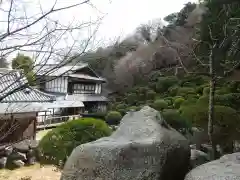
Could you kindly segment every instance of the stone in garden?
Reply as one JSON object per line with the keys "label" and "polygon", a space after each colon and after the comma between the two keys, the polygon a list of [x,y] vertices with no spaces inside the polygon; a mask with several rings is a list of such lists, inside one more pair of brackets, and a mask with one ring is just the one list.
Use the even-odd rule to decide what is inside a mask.
{"label": "stone in garden", "polygon": [[197,167],[196,168],[192,170],[186,175],[185,180],[240,180],[240,153],[232,153],[234,154],[230,154],[222,156],[220,159],[213,161],[210,162]]}
{"label": "stone in garden", "polygon": [[159,112],[147,106],[146,106],[139,111],[130,113],[124,116],[118,129],[109,137],[105,137],[93,142],[87,143],[76,147],[68,159],[63,170],[61,180],[113,180],[165,180],[170,180],[183,179],[188,170],[190,161],[190,149],[188,141],[179,133],[168,125],[163,119]]}
{"label": "stone in garden", "polygon": [[13,152],[10,156],[9,154],[9,158],[12,160],[19,160],[26,161],[27,160],[26,155],[26,154],[19,152]]}
{"label": "stone in garden", "polygon": [[29,146],[29,142],[26,140],[13,144],[13,148],[20,152],[25,153],[27,153],[29,151],[30,147]]}
{"label": "stone in garden", "polygon": [[14,160],[12,163],[17,167],[15,168],[19,168],[24,166],[25,164],[23,161],[19,160]]}
{"label": "stone in garden", "polygon": [[26,153],[27,161],[28,164],[30,165],[34,165],[36,163],[36,159],[35,152],[34,150],[30,149],[28,153]]}
{"label": "stone in garden", "polygon": [[7,159],[7,157],[1,157],[0,160],[0,169],[2,169],[6,167]]}
{"label": "stone in garden", "polygon": [[4,146],[6,145],[0,147],[0,157],[3,157],[8,156],[12,153],[13,149],[12,146]]}
{"label": "stone in garden", "polygon": [[9,156],[13,151],[13,147],[12,146],[8,146],[5,148],[5,152],[6,156]]}
{"label": "stone in garden", "polygon": [[37,140],[27,140],[29,141],[29,145],[30,149],[36,149],[37,148],[39,143],[38,142]]}
{"label": "stone in garden", "polygon": [[26,139],[27,140],[24,140],[20,142],[13,144],[13,148],[19,151],[19,152],[26,153],[31,149],[36,149],[38,146],[38,141],[34,140],[30,140]]}
{"label": "stone in garden", "polygon": [[201,151],[195,149],[191,149],[191,167],[194,168],[198,166],[208,162],[210,161],[209,156],[205,153]]}

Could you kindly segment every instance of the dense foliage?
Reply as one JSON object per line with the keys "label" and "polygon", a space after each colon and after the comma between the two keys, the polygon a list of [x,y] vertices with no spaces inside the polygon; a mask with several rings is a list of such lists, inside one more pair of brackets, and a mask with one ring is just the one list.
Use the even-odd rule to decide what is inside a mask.
{"label": "dense foliage", "polygon": [[71,121],[59,126],[51,131],[47,133],[47,135],[42,138],[39,144],[39,148],[41,155],[40,159],[42,163],[51,163],[57,165],[61,162],[65,162],[67,158],[71,153],[74,148],[81,144],[93,141],[105,136],[109,136],[111,134],[111,130],[104,121],[99,119],[87,118],[82,118],[82,119]]}
{"label": "dense foliage", "polygon": [[[207,82],[209,77],[199,76],[186,76],[179,79],[175,77],[166,77],[159,75],[158,79],[163,83],[160,87],[159,82],[154,79],[144,86],[137,86],[127,92],[117,96],[115,101],[111,106],[111,110],[115,110],[120,112],[124,115],[130,107],[134,106],[136,111],[145,105],[148,105],[160,111],[166,121],[174,128],[184,134],[186,130],[191,131],[191,126],[201,127],[207,131],[208,110],[209,88]],[[215,103],[215,111],[216,123],[215,127],[216,133],[214,136],[217,142],[221,144],[228,142],[237,137],[240,120],[237,112],[240,108],[240,90],[236,88],[232,94],[232,87],[238,87],[240,83],[227,81],[223,81],[217,84]],[[129,101],[129,96],[134,96],[134,101]],[[154,96],[146,96],[149,92],[154,93]],[[165,91],[159,91],[159,87],[163,88]]]}
{"label": "dense foliage", "polygon": [[35,83],[35,75],[33,71],[34,65],[34,61],[28,56],[23,55],[25,54],[18,54],[14,59],[13,57],[12,64],[12,68],[15,69],[19,69],[23,70],[24,73],[27,78],[30,85],[34,85]]}
{"label": "dense foliage", "polygon": [[106,122],[110,125],[118,125],[122,118],[122,116],[120,112],[116,111],[112,111],[108,112],[108,113],[105,118]]}

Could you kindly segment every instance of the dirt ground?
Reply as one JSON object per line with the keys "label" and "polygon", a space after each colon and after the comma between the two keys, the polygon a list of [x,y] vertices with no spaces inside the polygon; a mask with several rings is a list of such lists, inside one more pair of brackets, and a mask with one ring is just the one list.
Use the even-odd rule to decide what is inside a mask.
{"label": "dirt ground", "polygon": [[[60,178],[61,173],[56,167],[52,166],[48,166],[40,167],[40,165],[38,163],[37,165],[26,167],[14,170],[0,170],[0,180],[59,180]],[[31,178],[26,178],[29,177]]]}

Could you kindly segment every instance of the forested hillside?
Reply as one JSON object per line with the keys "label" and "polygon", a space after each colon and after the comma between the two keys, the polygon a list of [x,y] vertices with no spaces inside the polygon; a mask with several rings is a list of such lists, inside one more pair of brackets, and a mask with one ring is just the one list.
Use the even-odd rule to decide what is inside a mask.
{"label": "forested hillside", "polygon": [[[163,19],[169,23],[164,26],[160,20],[151,23],[142,25],[136,29],[136,32],[122,41],[118,41],[108,47],[103,47],[94,52],[88,52],[76,60],[87,62],[101,75],[108,79],[108,83],[107,87],[114,91],[119,92],[113,98],[110,106],[110,110],[117,111],[123,115],[131,109],[136,110],[147,104],[162,112],[166,120],[174,127],[180,131],[185,131],[192,126],[200,127],[208,131],[210,138],[210,143],[215,143],[220,144],[225,147],[226,153],[232,145],[232,140],[239,138],[240,119],[239,115],[240,95],[240,85],[238,81],[233,81],[233,77],[238,71],[239,64],[240,30],[240,1],[234,0],[229,1],[223,0],[204,0],[199,4],[187,3],[183,9],[179,12],[174,12]],[[238,76],[234,76],[234,80],[238,80]]]}

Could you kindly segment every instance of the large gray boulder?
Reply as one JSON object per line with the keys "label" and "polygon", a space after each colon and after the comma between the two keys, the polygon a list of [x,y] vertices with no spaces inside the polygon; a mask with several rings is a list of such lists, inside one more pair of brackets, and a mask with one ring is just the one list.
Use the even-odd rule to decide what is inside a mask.
{"label": "large gray boulder", "polygon": [[240,153],[232,153],[234,154],[230,154],[222,156],[220,159],[213,161],[210,162],[197,167],[196,168],[192,170],[186,175],[185,180],[240,180]]}
{"label": "large gray boulder", "polygon": [[136,112],[131,112],[124,116],[118,129],[109,137],[105,137],[93,142],[81,145],[74,149],[74,150],[68,159],[62,172],[61,180],[142,180],[146,179],[151,180],[179,180],[183,179],[189,168],[190,150],[188,141],[180,133],[168,126],[157,111],[147,106]]}

